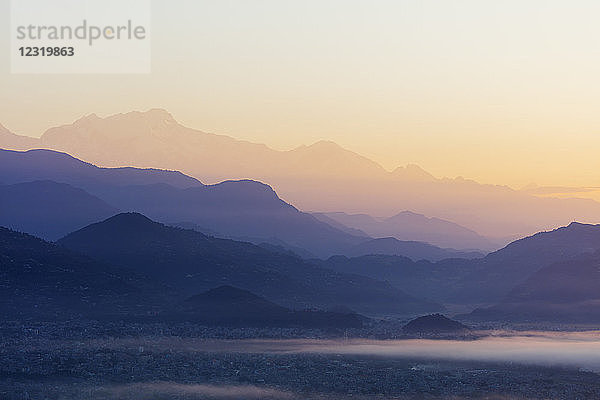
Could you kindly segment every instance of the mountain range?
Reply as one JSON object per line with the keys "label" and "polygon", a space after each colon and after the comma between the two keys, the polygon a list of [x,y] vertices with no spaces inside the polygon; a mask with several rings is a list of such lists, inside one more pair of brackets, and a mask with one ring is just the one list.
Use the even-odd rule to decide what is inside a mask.
{"label": "mountain range", "polygon": [[[31,191],[35,187],[42,190],[42,184],[31,181],[47,180],[83,189],[87,194],[79,191],[77,198],[71,199],[74,192],[66,186],[54,185],[54,196],[62,196],[61,201],[67,204],[80,201],[84,204],[105,202],[111,210],[138,211],[158,220],[171,223],[192,223],[199,229],[229,237],[251,237],[261,241],[279,240],[292,246],[298,246],[318,255],[339,253],[365,240],[340,231],[282,201],[269,186],[255,181],[228,181],[213,185],[204,185],[200,182],[179,172],[150,169],[124,168],[100,168],[63,153],[46,150],[35,150],[24,152],[0,150],[0,183],[27,183]],[[0,222],[24,230],[28,225],[20,226],[14,225],[15,220],[28,218],[25,204],[33,201],[44,202],[44,196],[17,192],[15,189],[5,194],[5,205],[23,203],[22,209],[6,209],[13,217]],[[56,215],[49,209],[45,218],[31,232],[38,233],[49,227],[47,219],[55,215],[57,222],[52,229],[64,235],[75,229],[61,230],[67,209]],[[102,218],[95,218],[100,211],[95,211],[90,214],[91,219],[75,228],[79,228]],[[45,239],[58,239],[56,232],[42,233]],[[53,185],[46,182],[47,189]]]}
{"label": "mountain range", "polygon": [[0,227],[0,320],[30,320],[51,321],[77,319],[123,320],[153,322],[191,322],[206,325],[276,327],[340,328],[360,327],[366,318],[351,312],[308,310],[295,311],[278,305],[245,290],[229,286],[220,286],[187,298],[183,297],[177,287],[169,287],[147,276],[143,270],[138,273],[128,269],[104,263],[26,234]]}
{"label": "mountain range", "polygon": [[[354,326],[357,320],[346,313],[306,313],[290,309],[324,309],[349,308],[372,315],[411,315],[442,310],[439,304],[454,305],[494,304],[461,316],[466,320],[518,322],[593,323],[600,321],[600,225],[573,224],[550,232],[543,232],[514,242],[503,249],[479,259],[447,259],[439,262],[421,261],[415,262],[406,257],[377,255],[350,258],[338,256],[325,260],[304,260],[292,254],[276,252],[248,243],[210,237],[198,232],[155,223],[139,213],[124,213],[88,226],[65,237],[56,244],[0,227],[0,283],[2,287],[0,312],[4,318],[75,318],[82,316],[121,318],[129,316],[153,320],[146,315],[158,315],[171,320],[221,324],[326,326],[326,319],[336,320],[336,326]],[[253,318],[251,313],[218,317],[207,312],[218,296],[225,310],[243,309],[235,305],[238,298],[251,299],[266,318]]]}
{"label": "mountain range", "polygon": [[[538,212],[557,221],[570,215],[587,215],[583,221],[599,214],[593,201],[538,198],[523,191],[480,185],[472,181],[437,179],[414,166],[377,176],[380,166],[328,141],[277,154],[267,147],[185,129],[163,111],[155,110],[145,113],[130,113],[107,118],[87,117],[72,125],[48,131],[41,139],[18,137],[0,127],[0,143],[14,142],[22,146],[55,143],[83,146],[84,139],[99,142],[91,149],[103,149],[118,131],[124,135],[119,146],[131,146],[132,157],[160,156],[146,148],[133,146],[150,135],[157,142],[177,136],[182,147],[201,136],[206,151],[227,143],[226,149],[245,153],[234,161],[225,156],[223,172],[235,167],[249,172],[263,161],[246,157],[254,151],[272,161],[274,178],[292,177],[279,188],[296,181],[295,191],[305,190],[316,200],[337,201],[343,211],[306,213],[282,199],[272,186],[253,179],[226,180],[208,185],[196,178],[171,169],[131,167],[100,167],[60,152],[42,149],[25,151],[0,150],[0,220],[3,248],[0,260],[2,264],[3,314],[23,316],[125,315],[151,313],[160,308],[188,320],[211,322],[205,307],[222,293],[246,298],[284,325],[290,315],[310,325],[331,317],[352,325],[351,320],[321,312],[307,316],[292,309],[347,307],[369,315],[406,315],[443,310],[442,304],[452,309],[478,309],[464,318],[484,320],[570,322],[600,321],[598,288],[600,225],[576,223],[524,237],[488,254],[451,248],[494,250],[500,242],[477,233],[470,224],[438,214],[403,211],[405,202],[430,193],[437,196],[413,203],[422,205],[434,200],[457,215],[488,223],[478,206],[469,211],[460,208],[469,202],[494,208],[497,202],[531,228]],[[358,213],[344,202],[367,196],[377,202],[398,201],[392,217],[376,217]],[[58,247],[15,230],[58,241]],[[109,164],[119,165],[121,147]],[[501,209],[493,218],[508,220]],[[406,190],[400,197],[394,190],[401,186]],[[379,196],[384,187],[392,197]]]}
{"label": "mountain range", "polygon": [[516,285],[521,283],[534,273],[551,264],[569,260],[582,254],[593,252],[600,249],[600,225],[585,224],[574,222],[566,226],[546,232],[539,232],[534,235],[514,241],[504,248],[489,254],[478,263],[477,267],[458,284],[453,299],[458,300],[470,298],[479,298],[485,300],[500,299]]}
{"label": "mountain range", "polygon": [[[326,309],[341,306],[369,314],[407,315],[441,310],[440,303],[452,307],[462,305],[468,308],[478,304],[494,305],[477,309],[465,319],[506,321],[592,322],[600,319],[600,300],[597,294],[600,266],[600,226],[577,223],[548,232],[543,232],[515,241],[504,248],[481,258],[454,258],[433,262],[425,260],[415,261],[403,256],[369,255],[352,258],[337,256],[324,260],[305,260],[278,246],[258,246],[248,243],[211,237],[195,231],[163,225],[136,213],[123,213],[76,231],[58,241],[59,246],[4,228],[0,229],[0,266],[3,294],[3,314],[29,318],[34,316],[123,315],[148,312],[168,306],[170,315],[209,322],[207,318],[175,303],[196,294],[225,284],[251,291],[285,307]],[[6,186],[26,187],[25,194],[31,193],[29,185],[81,192],[65,184],[40,181]],[[325,314],[311,315],[307,320],[295,313],[295,319],[318,325]]]}
{"label": "mountain range", "polygon": [[109,217],[117,213],[118,209],[83,190],[64,183],[46,181],[33,181],[8,185],[0,185],[0,225],[49,240],[56,240],[68,233],[92,223]]}
{"label": "mountain range", "polygon": [[136,213],[122,213],[101,222],[90,225],[66,236],[58,241],[60,245],[91,257],[101,262],[132,270],[174,287],[184,296],[191,296],[218,286],[227,285],[251,291],[281,305],[296,308],[316,307],[327,308],[340,305],[347,306],[359,312],[374,313],[411,314],[423,309],[441,309],[440,305],[415,298],[386,283],[363,276],[337,272],[310,264],[298,257],[271,251],[249,243],[211,237],[195,231],[163,225]]}
{"label": "mountain range", "polygon": [[471,259],[483,257],[483,253],[476,251],[461,251],[452,249],[440,248],[423,242],[411,241],[401,241],[395,238],[388,237],[386,238],[378,238],[365,241],[344,252],[344,254],[352,257],[356,257],[368,255],[389,255],[404,256],[416,261],[420,260],[437,261],[453,258]]}
{"label": "mountain range", "polygon": [[470,314],[462,317],[469,319],[520,322],[541,321],[559,323],[576,323],[587,324],[600,322],[600,251],[593,253],[584,254],[566,261],[557,262],[542,268],[532,275],[524,282],[513,289],[501,302],[491,307],[477,309]]}
{"label": "mountain range", "polygon": [[493,304],[501,301],[517,286],[536,274],[544,274],[544,268],[555,263],[568,262],[574,258],[600,250],[600,225],[572,223],[567,226],[548,232],[542,232],[513,242],[505,247],[482,258],[470,259],[453,258],[434,262],[423,260],[416,262],[406,257],[383,255],[373,255],[350,258],[342,256],[332,257],[323,261],[318,261],[318,265],[337,271],[358,274],[384,280],[410,294],[448,305],[462,305]]}
{"label": "mountain range", "polygon": [[472,230],[452,222],[433,217],[429,217],[409,211],[403,211],[391,217],[385,218],[378,218],[365,214],[349,214],[341,212],[325,213],[312,213],[315,217],[336,227],[344,226],[350,229],[349,233],[353,232],[357,233],[361,232],[366,235],[379,238],[386,237],[392,237],[404,241],[419,241],[446,248],[465,249],[474,249],[491,251],[499,248],[498,244]]}
{"label": "mountain range", "polygon": [[470,257],[471,253],[439,248],[424,243],[395,241],[392,245],[380,246],[369,237],[362,234],[356,235],[325,223],[281,200],[271,187],[254,180],[228,181],[213,185],[206,185],[179,172],[150,169],[122,168],[100,168],[62,153],[46,150],[33,150],[24,152],[0,150],[0,181],[10,183],[0,195],[0,224],[50,240],[54,240],[88,224],[114,215],[118,210],[140,212],[158,221],[197,230],[215,236],[280,246],[305,257],[326,257],[337,254],[355,255],[376,253],[393,254],[405,254],[413,258],[435,260],[447,257]]}
{"label": "mountain range", "polygon": [[10,320],[36,318],[50,320],[74,318],[83,315],[90,317],[106,316],[110,315],[114,317],[156,310],[163,304],[170,291],[161,284],[150,282],[129,271],[113,267],[32,236],[0,227],[0,315],[2,320]]}
{"label": "mountain range", "polygon": [[101,166],[132,166],[146,168],[161,168],[181,171],[206,183],[214,183],[226,180],[252,179],[268,183],[283,198],[302,210],[318,210],[326,212],[365,213],[371,215],[395,215],[401,209],[454,222],[487,237],[498,238],[519,237],[566,224],[571,221],[600,222],[600,204],[591,200],[543,198],[504,186],[482,184],[463,178],[437,178],[416,166],[399,167],[391,173],[372,160],[343,148],[334,143],[325,141],[287,151],[276,151],[264,145],[239,140],[226,136],[207,133],[180,125],[167,111],[155,109],[145,112],[132,112],[101,118],[93,114],[84,117],[71,124],[48,129],[39,139],[16,135],[4,128],[0,132],[0,147],[19,150],[42,148],[59,150]]}

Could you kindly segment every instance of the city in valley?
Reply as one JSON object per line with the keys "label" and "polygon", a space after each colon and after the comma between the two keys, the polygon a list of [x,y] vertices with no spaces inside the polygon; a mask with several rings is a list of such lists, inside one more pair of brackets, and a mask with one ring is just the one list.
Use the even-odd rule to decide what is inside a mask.
{"label": "city in valley", "polygon": [[0,400],[600,400],[600,30],[598,1],[386,0],[229,0],[225,1],[147,0],[0,0],[0,69]]}

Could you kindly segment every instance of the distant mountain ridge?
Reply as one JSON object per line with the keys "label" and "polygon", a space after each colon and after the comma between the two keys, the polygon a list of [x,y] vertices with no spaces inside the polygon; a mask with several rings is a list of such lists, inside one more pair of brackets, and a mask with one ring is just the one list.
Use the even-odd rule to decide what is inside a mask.
{"label": "distant mountain ridge", "polygon": [[32,318],[52,321],[78,317],[85,314],[87,317],[132,315],[158,309],[163,303],[168,291],[160,285],[149,282],[131,272],[120,270],[29,235],[0,227],[0,315],[0,319],[5,320],[27,319]]}
{"label": "distant mountain ridge", "polygon": [[439,305],[412,297],[386,283],[357,275],[339,273],[312,265],[295,256],[273,252],[252,244],[210,237],[194,231],[171,227],[155,222],[138,213],[123,213],[70,234],[57,242],[61,245],[110,264],[127,268],[178,288],[182,295],[190,296],[221,285],[228,285],[247,290],[284,306],[299,308],[310,307],[327,308],[338,305],[346,305],[360,312],[413,313],[421,309],[440,309]]}
{"label": "distant mountain ridge", "polygon": [[[62,247],[0,227],[0,285],[4,288],[0,296],[0,314],[39,318],[45,316],[67,318],[79,315],[132,315],[163,308],[170,303],[156,294],[178,293],[181,298],[224,285],[241,286],[271,300],[294,308],[315,307],[323,309],[346,307],[373,313],[412,314],[435,311],[441,306],[415,298],[428,298],[450,304],[497,303],[462,317],[470,320],[523,322],[588,323],[600,321],[600,225],[573,224],[516,241],[505,248],[482,259],[448,259],[435,263],[424,261],[415,262],[405,257],[391,256],[367,256],[350,259],[338,256],[325,261],[306,261],[283,252],[275,252],[247,243],[211,238],[194,231],[168,227],[151,221],[139,214],[120,214],[101,223],[93,224],[61,240]],[[156,281],[169,283],[175,290],[167,289]],[[144,275],[150,276],[154,281],[145,281]],[[315,321],[324,321],[320,313]]]}
{"label": "distant mountain ridge", "polygon": [[484,253],[473,251],[471,252],[452,249],[444,249],[426,243],[414,241],[401,241],[395,238],[386,237],[388,238],[379,238],[368,240],[355,246],[346,252],[347,256],[356,257],[370,255],[383,255],[402,256],[410,258],[416,261],[422,260],[437,261],[452,258],[458,258],[471,259],[484,257]]}
{"label": "distant mountain ridge", "polygon": [[[480,285],[480,290],[473,288],[470,297],[477,293],[484,298],[499,296],[503,293],[508,291],[517,284],[522,282],[535,272],[550,264],[568,260],[579,255],[596,251],[600,248],[600,224],[595,225],[572,222],[567,226],[544,232],[539,232],[534,235],[514,241],[504,248],[489,254],[483,259],[480,268],[464,279],[471,281],[474,286]],[[495,287],[491,288],[487,282],[495,282]]]}
{"label": "distant mountain ridge", "polygon": [[436,246],[457,249],[476,249],[488,251],[497,249],[498,245],[475,232],[452,222],[433,217],[429,217],[409,211],[404,211],[387,218],[377,218],[364,214],[349,214],[341,212],[327,213],[313,213],[317,218],[327,222],[332,220],[347,227],[364,233],[372,237],[393,237],[399,240],[407,241],[408,240],[425,242]]}
{"label": "distant mountain ridge", "polygon": [[119,210],[100,199],[80,189],[67,184],[50,181],[34,181],[9,185],[0,185],[0,226],[4,226],[18,231],[25,232],[44,239],[54,241],[68,233],[100,220],[105,219],[117,213]]}
{"label": "distant mountain ridge", "polygon": [[600,225],[575,223],[547,232],[542,232],[513,242],[505,247],[482,258],[474,259],[447,259],[436,262],[422,261],[416,262],[406,257],[383,255],[372,255],[350,258],[338,256],[317,262],[320,266],[337,271],[359,274],[387,281],[410,294],[431,299],[440,303],[461,305],[498,303],[516,287],[551,264],[566,262],[574,258],[600,250]]}
{"label": "distant mountain ridge", "polygon": [[532,321],[539,321],[559,323],[595,323],[600,322],[600,250],[593,253],[583,254],[566,261],[557,262],[542,268],[532,275],[524,282],[516,287],[503,299],[497,304],[488,308],[480,308],[463,317],[476,320],[509,321],[515,322]]}
{"label": "distant mountain ridge", "polygon": [[360,327],[366,318],[353,313],[320,311],[316,310],[294,311],[270,302],[247,291],[227,286],[221,286],[183,300],[179,291],[130,270],[103,263],[35,237],[0,227],[0,321],[58,321],[88,319],[145,322],[189,322],[206,325],[251,327],[346,328]]}
{"label": "distant mountain ridge", "polygon": [[18,183],[35,180],[52,180],[62,183],[66,183],[86,189],[92,187],[134,185],[143,185],[161,183],[180,188],[193,187],[203,185],[200,181],[176,171],[164,170],[153,168],[142,169],[129,167],[109,168],[101,168],[62,152],[40,149],[25,151],[15,151],[0,149],[0,182],[5,184]]}
{"label": "distant mountain ridge", "polygon": [[[254,181],[227,181],[214,185],[204,185],[200,182],[178,172],[152,169],[120,168],[100,168],[62,153],[46,150],[35,150],[23,152],[0,150],[0,183],[18,183],[42,180],[50,180],[75,186],[86,190],[89,198],[96,197],[117,210],[142,212],[155,219],[170,223],[193,223],[226,236],[239,237],[252,237],[264,242],[273,239],[278,239],[290,245],[300,247],[318,255],[329,255],[339,253],[365,240],[336,229],[297,209],[280,199],[270,186]],[[57,239],[56,234],[52,234],[46,238]],[[62,236],[72,230],[62,230]],[[43,197],[35,200],[43,202]]]}
{"label": "distant mountain ridge", "polygon": [[367,158],[347,150],[331,142],[324,141],[287,151],[277,151],[263,145],[199,131],[182,126],[167,111],[155,109],[145,112],[132,112],[101,118],[93,114],[82,118],[72,124],[48,129],[39,140],[15,135],[6,130],[0,136],[0,147],[21,150],[33,148],[47,148],[63,151],[102,166],[128,166],[162,168],[181,171],[208,183],[226,180],[252,179],[268,183],[285,199],[303,210],[363,212],[373,215],[391,215],[401,209],[452,221],[488,237],[518,237],[565,224],[571,221],[600,222],[600,204],[591,200],[542,198],[504,186],[480,184],[469,179],[437,179],[415,165],[399,168],[392,173]]}
{"label": "distant mountain ridge", "polygon": [[[4,214],[13,216],[5,220],[7,225],[53,240],[85,225],[112,216],[117,210],[141,212],[156,220],[173,225],[183,226],[221,237],[282,246],[304,257],[326,257],[337,254],[351,255],[377,253],[406,255],[416,259],[436,260],[447,257],[473,257],[471,255],[415,242],[395,242],[386,246],[374,246],[382,241],[373,241],[363,233],[333,226],[299,210],[282,200],[270,186],[252,180],[228,181],[213,185],[206,185],[179,172],[150,169],[122,168],[100,168],[62,153],[46,150],[36,150],[24,152],[0,150],[0,182],[25,182],[31,189],[26,198],[14,192],[5,192]],[[42,179],[55,181],[53,188],[61,188],[62,203],[71,204],[73,213],[79,212],[81,222],[67,224],[66,220],[76,218],[69,214],[70,207],[52,206],[51,197],[46,200],[42,186],[30,183]],[[91,204],[105,203],[104,209],[112,208],[112,213],[95,211]],[[28,214],[26,204],[35,208],[39,216],[32,220]],[[82,204],[89,204],[88,215],[83,215]],[[67,191],[65,183],[82,189]]]}

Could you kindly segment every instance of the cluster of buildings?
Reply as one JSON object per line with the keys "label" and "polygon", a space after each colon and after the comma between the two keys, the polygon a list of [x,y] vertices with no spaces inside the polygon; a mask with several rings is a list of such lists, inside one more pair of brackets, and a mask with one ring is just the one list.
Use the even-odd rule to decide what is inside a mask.
{"label": "cluster of buildings", "polygon": [[[94,322],[79,325],[7,323],[0,327],[0,398],[9,400],[58,399],[64,400],[85,398],[94,399],[102,387],[143,382],[176,382],[180,384],[249,385],[270,388],[296,394],[298,398],[343,399],[349,398],[380,399],[428,395],[420,398],[443,398],[448,395],[467,398],[487,394],[495,394],[527,398],[560,398],[579,399],[600,398],[600,374],[575,370],[476,362],[462,362],[337,354],[310,352],[266,352],[228,348],[231,341],[213,339],[218,338],[242,339],[260,334],[276,338],[299,337],[304,333],[291,330],[256,331],[241,329],[213,328],[188,325],[124,325]],[[197,347],[204,340],[221,346]]]}

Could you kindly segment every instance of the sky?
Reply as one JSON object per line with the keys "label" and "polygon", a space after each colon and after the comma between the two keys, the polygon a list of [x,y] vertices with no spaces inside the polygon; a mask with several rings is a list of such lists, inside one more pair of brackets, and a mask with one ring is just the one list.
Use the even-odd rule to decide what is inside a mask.
{"label": "sky", "polygon": [[0,123],[16,133],[39,137],[48,127],[69,123],[90,112],[102,115],[160,107],[168,110],[185,126],[288,149],[326,139],[376,160],[388,169],[414,162],[439,177],[465,176],[482,182],[523,186],[530,183],[557,186],[600,186],[600,23],[600,1],[518,0],[493,1],[481,0],[295,0],[153,0],[152,5],[152,63],[151,74],[113,75],[85,75],[13,74],[9,73],[8,0],[0,0],[0,75]]}

